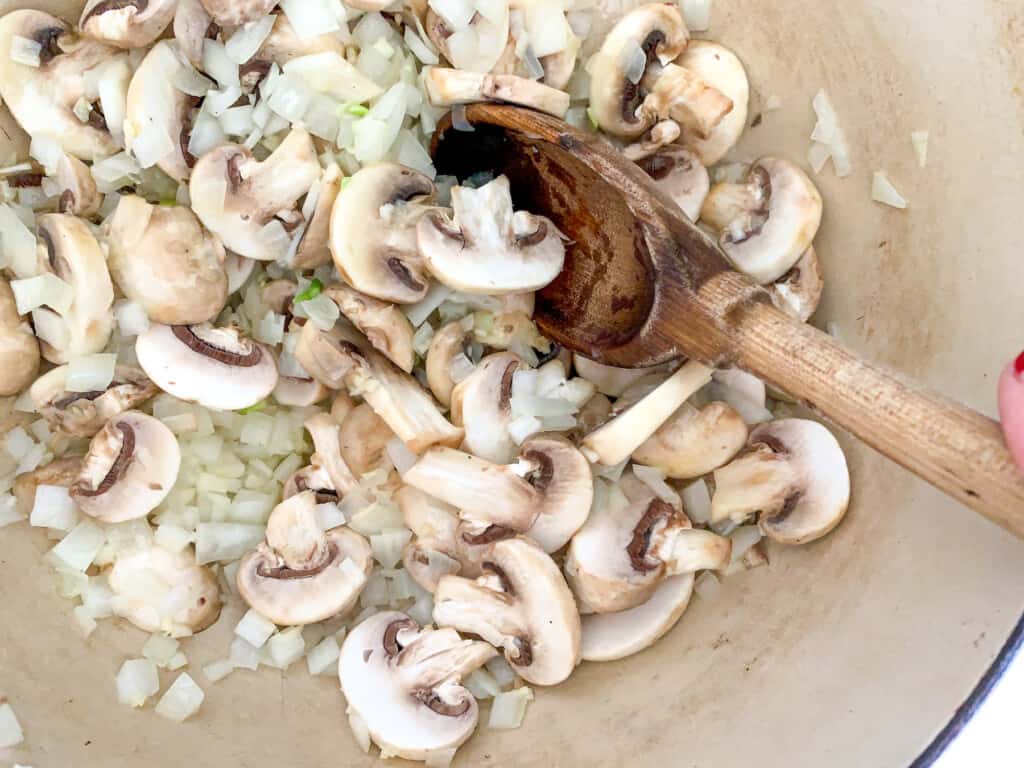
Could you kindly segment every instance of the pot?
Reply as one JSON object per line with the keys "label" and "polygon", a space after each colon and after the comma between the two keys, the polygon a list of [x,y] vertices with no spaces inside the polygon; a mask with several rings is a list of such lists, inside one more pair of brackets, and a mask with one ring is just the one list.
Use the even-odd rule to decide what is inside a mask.
{"label": "pot", "polygon": [[[848,518],[836,532],[807,548],[768,547],[772,565],[727,579],[713,603],[696,598],[676,628],[652,649],[622,662],[582,665],[566,685],[538,692],[519,731],[480,730],[459,753],[459,766],[746,766],[927,766],[964,722],[1021,642],[1024,569],[1022,544],[843,435],[855,490]],[[816,324],[833,326],[850,347],[992,415],[995,411],[995,384],[1002,365],[1021,349],[1019,226],[1024,175],[1024,18],[1019,1],[997,0],[932,5],[878,0],[779,0],[756,10],[739,0],[716,0],[710,36],[737,51],[749,69],[753,90],[750,118],[763,115],[732,156],[747,161],[769,152],[805,161],[814,120],[810,102],[820,87],[828,88],[853,148],[854,175],[839,180],[829,168],[816,178],[827,207],[817,244],[828,281]],[[0,690],[16,707],[28,740],[10,759],[39,766],[120,766],[377,765],[352,739],[336,679],[310,677],[300,664],[286,675],[237,673],[212,686],[199,669],[225,654],[242,607],[232,602],[215,627],[188,643],[189,670],[207,693],[201,713],[181,726],[116,704],[114,677],[124,659],[137,657],[145,636],[122,622],[104,622],[87,643],[79,638],[42,555],[50,544],[38,529],[5,528],[0,566]],[[871,202],[871,174],[883,168],[912,204],[904,213]],[[56,0],[0,0],[0,11],[31,5],[76,18],[81,3]],[[4,158],[27,143],[5,113],[0,138]],[[931,134],[929,166],[919,169],[909,134],[926,128]],[[774,94],[782,109],[763,111]]]}

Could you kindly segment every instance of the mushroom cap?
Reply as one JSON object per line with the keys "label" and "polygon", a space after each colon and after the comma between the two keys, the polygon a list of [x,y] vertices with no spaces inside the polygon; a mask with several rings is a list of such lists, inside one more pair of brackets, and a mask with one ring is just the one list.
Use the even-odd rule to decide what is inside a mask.
{"label": "mushroom cap", "polygon": [[458,186],[451,190],[454,215],[452,219],[436,211],[425,216],[417,226],[417,241],[420,252],[430,270],[438,280],[449,287],[469,293],[495,295],[536,291],[551,283],[561,271],[564,263],[565,249],[560,232],[549,219],[521,211],[514,213],[508,177],[501,176],[477,189]]}
{"label": "mushroom cap", "polygon": [[70,490],[70,494],[82,512],[103,522],[114,523],[145,517],[167,497],[176,482],[181,462],[180,448],[174,434],[158,419],[137,411],[127,411],[112,418],[92,439],[77,480]]}
{"label": "mushroom cap", "polygon": [[4,376],[0,380],[0,397],[13,396],[18,394],[32,383],[39,369],[40,357],[39,345],[30,324],[18,314],[16,300],[8,282],[0,276],[0,370],[4,370]]}
{"label": "mushroom cap", "polygon": [[142,370],[131,366],[117,366],[113,379],[104,391],[72,392],[64,389],[68,366],[61,366],[53,369],[37,379],[29,390],[35,410],[53,427],[79,437],[92,437],[111,419],[124,412],[135,408],[155,396],[159,390],[148,378]]}
{"label": "mushroom cap", "polygon": [[[84,160],[94,161],[118,152],[117,144],[103,120],[91,120],[83,124],[75,115],[72,109],[80,97],[95,101],[99,95],[89,92],[86,75],[95,67],[109,61],[120,53],[115,49],[94,41],[74,41],[69,27],[65,22],[40,10],[14,10],[0,18],[0,97],[24,131],[31,136],[44,135],[55,139],[65,151]],[[16,35],[42,44],[40,67],[34,67],[18,63],[11,58],[11,48]]]}
{"label": "mushroom cap", "polygon": [[104,196],[98,192],[90,167],[72,155],[64,154],[58,162],[56,178],[61,191],[58,204],[58,212],[88,218],[94,216],[99,212]]}
{"label": "mushroom cap", "polygon": [[346,414],[341,423],[340,435],[341,453],[345,461],[357,476],[361,476],[372,471],[380,466],[387,444],[396,436],[383,419],[366,403],[361,403]]}
{"label": "mushroom cap", "polygon": [[689,603],[695,578],[692,573],[667,578],[646,602],[632,609],[615,613],[584,615],[582,619],[582,657],[584,661],[602,662],[623,659],[652,646],[674,626],[685,611]]}
{"label": "mushroom cap", "polygon": [[[248,149],[236,144],[224,144],[214,148],[198,159],[192,171],[189,188],[192,207],[204,226],[219,237],[226,248],[248,258],[264,261],[273,261],[279,256],[272,241],[264,231],[264,227],[276,221],[283,227],[281,215],[294,209],[296,203],[322,174],[315,147],[309,134],[301,128],[294,128],[266,160],[260,162]],[[216,191],[225,184],[226,188],[222,198]]]}
{"label": "mushroom cap", "polygon": [[785,544],[805,544],[823,537],[837,526],[846,514],[850,493],[849,472],[844,454],[833,434],[819,423],[801,419],[784,419],[761,425],[752,431],[748,443],[748,450],[728,465],[715,472],[716,489],[712,501],[712,519],[717,521],[760,512],[759,525],[766,536]]}
{"label": "mushroom cap", "polygon": [[172,152],[156,162],[157,166],[178,183],[187,181],[196,158],[187,153],[190,125],[190,112],[197,100],[174,86],[175,75],[185,68],[175,40],[160,40],[143,58],[130,81],[127,93],[124,129],[126,146],[130,150],[139,136],[146,130],[164,130],[174,147]]}
{"label": "mushroom cap", "polygon": [[435,593],[433,618],[439,626],[451,626],[461,631],[476,634],[504,651],[506,659],[523,679],[536,685],[555,685],[567,679],[580,661],[581,625],[574,598],[556,564],[535,542],[522,536],[497,541],[487,546],[482,564],[484,575],[476,580],[450,575],[441,578]]}
{"label": "mushroom cap", "polygon": [[213,410],[238,410],[252,406],[270,395],[278,381],[277,367],[272,353],[264,346],[244,336],[235,327],[215,328],[205,324],[193,326],[171,326],[154,324],[137,338],[135,349],[139,364],[153,382],[164,391],[188,402],[195,402]]}
{"label": "mushroom cap", "polygon": [[201,0],[202,5],[208,13],[219,26],[231,28],[255,21],[268,14],[277,5],[277,0]]}
{"label": "mushroom cap", "polygon": [[[82,220],[70,215],[52,213],[39,216],[37,220],[37,233],[44,247],[40,249],[40,269],[54,274],[72,287],[74,296],[71,306],[61,319],[66,330],[66,337],[60,346],[45,342],[41,344],[43,357],[56,364],[62,364],[77,356],[101,352],[105,348],[113,329],[113,288],[104,254],[88,225]],[[50,312],[44,308],[35,312]]]}
{"label": "mushroom cap", "polygon": [[42,485],[55,486],[70,488],[77,479],[82,467],[82,456],[72,456],[57,459],[31,472],[20,474],[15,477],[12,490],[16,500],[18,512],[26,517],[30,515],[35,503],[35,496],[37,488]]}
{"label": "mushroom cap", "polygon": [[404,613],[382,612],[368,618],[348,633],[341,650],[338,671],[350,714],[356,714],[364,721],[372,739],[381,747],[382,756],[394,756],[409,760],[429,760],[431,756],[456,749],[472,735],[478,720],[478,704],[470,692],[460,685],[461,678],[494,656],[495,650],[483,642],[462,639],[451,629],[423,629]]}
{"label": "mushroom cap", "polygon": [[453,423],[465,429],[465,445],[470,453],[498,464],[506,464],[512,461],[518,450],[508,430],[508,425],[512,421],[511,398],[513,376],[524,364],[520,358],[510,351],[491,355],[482,360],[468,377],[455,386],[452,392],[450,415]]}
{"label": "mushroom cap", "polygon": [[207,37],[216,35],[216,25],[199,0],[178,0],[173,21],[173,27],[174,37],[182,53],[194,67],[201,68],[204,41]]}
{"label": "mushroom cap", "polygon": [[78,25],[84,35],[119,48],[141,48],[149,45],[160,36],[172,21],[178,0],[87,0]]}
{"label": "mushroom cap", "polygon": [[332,259],[329,247],[329,233],[331,214],[342,184],[343,175],[339,166],[333,163],[325,169],[320,179],[314,210],[301,239],[292,262],[295,270],[307,270],[332,263]]}
{"label": "mushroom cap", "polygon": [[676,479],[690,479],[703,476],[726,464],[739,453],[747,441],[748,429],[740,414],[725,403],[715,402],[699,409],[687,402],[631,455],[636,462],[662,469],[668,477]]}
{"label": "mushroom cap", "polygon": [[415,354],[412,343],[415,331],[405,314],[395,305],[361,293],[345,285],[332,285],[323,291],[337,305],[341,313],[385,356],[406,373],[411,373],[415,362]]}
{"label": "mushroom cap", "polygon": [[165,632],[176,637],[187,636],[200,632],[213,624],[219,616],[221,605],[220,593],[216,578],[208,568],[198,565],[190,548],[176,553],[154,545],[119,554],[108,576],[113,593],[112,606],[114,612],[146,632]]}
{"label": "mushroom cap", "polygon": [[705,166],[712,166],[719,162],[738,141],[746,127],[749,105],[749,84],[744,65],[733,52],[716,43],[703,40],[693,40],[676,60],[676,64],[693,73],[732,101],[733,107],[711,132],[707,138],[702,138],[692,133],[686,133],[681,142],[698,156]]}
{"label": "mushroom cap", "polygon": [[719,184],[713,187],[702,210],[702,219],[720,232],[720,244],[731,262],[740,270],[761,284],[769,284],[786,274],[811,246],[821,223],[823,207],[822,198],[810,178],[798,167],[786,160],[766,157],[752,165],[747,185]]}
{"label": "mushroom cap", "polygon": [[820,302],[824,287],[824,276],[815,248],[811,246],[792,269],[768,287],[769,293],[776,307],[802,322],[808,322],[816,311]]}
{"label": "mushroom cap", "polygon": [[668,195],[690,219],[695,222],[699,219],[701,209],[710,190],[710,176],[706,168],[693,152],[677,146],[672,146],[658,151],[645,159],[638,161],[638,165],[654,180],[656,186]]}
{"label": "mushroom cap", "polygon": [[460,321],[452,321],[440,329],[433,337],[426,356],[425,365],[427,381],[434,396],[444,407],[450,407],[452,400],[452,394],[455,384],[451,374],[451,364],[454,357],[461,352],[472,338],[471,333],[466,330]]}
{"label": "mushroom cap", "polygon": [[[640,6],[624,16],[616,23],[589,64],[591,76],[590,95],[590,109],[593,117],[603,131],[624,138],[632,139],[640,136],[656,122],[657,114],[641,109],[653,79],[661,69],[679,56],[688,45],[689,32],[678,8],[665,4],[651,4]],[[627,78],[627,67],[638,49],[646,58],[644,70],[635,84]]]}
{"label": "mushroom cap", "polygon": [[[370,545],[363,536],[344,526],[323,532],[315,513],[316,495],[307,490],[285,500],[272,513],[267,528],[267,540],[241,560],[237,577],[238,592],[249,606],[278,625],[295,626],[318,622],[344,612],[354,605],[365,585],[373,564]],[[295,559],[297,551],[310,556]]]}
{"label": "mushroom cap", "polygon": [[204,230],[191,210],[184,206],[154,206],[134,194],[121,197],[102,237],[108,246],[108,262],[112,276],[126,297],[142,306],[151,322],[169,325],[190,325],[210,321],[220,313],[227,301],[228,277],[224,266],[225,252],[219,240]]}
{"label": "mushroom cap", "polygon": [[336,266],[343,279],[356,290],[382,300],[405,304],[420,301],[429,289],[429,280],[417,249],[416,224],[434,202],[436,188],[428,177],[409,168],[391,163],[383,163],[365,167],[352,176],[337,198],[330,220],[330,249]]}
{"label": "mushroom cap", "polygon": [[304,426],[311,436],[314,444],[314,453],[311,460],[314,460],[322,466],[330,479],[331,487],[341,496],[356,488],[357,481],[352,471],[344,460],[340,443],[341,427],[330,414],[321,412],[313,415],[305,421]]}
{"label": "mushroom cap", "polygon": [[536,520],[526,534],[537,542],[548,553],[554,553],[564,547],[585,522],[590,512],[593,499],[593,482],[590,464],[577,447],[561,435],[541,434],[530,438],[523,443],[521,450],[521,462],[526,462],[535,467],[525,478],[540,495],[540,508]]}

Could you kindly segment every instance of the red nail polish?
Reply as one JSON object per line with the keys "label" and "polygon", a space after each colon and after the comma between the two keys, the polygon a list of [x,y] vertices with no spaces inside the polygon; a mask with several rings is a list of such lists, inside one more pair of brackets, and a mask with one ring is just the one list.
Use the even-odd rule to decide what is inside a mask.
{"label": "red nail polish", "polygon": [[1014,367],[1015,373],[1018,377],[1024,376],[1024,351],[1016,359],[1014,363]]}

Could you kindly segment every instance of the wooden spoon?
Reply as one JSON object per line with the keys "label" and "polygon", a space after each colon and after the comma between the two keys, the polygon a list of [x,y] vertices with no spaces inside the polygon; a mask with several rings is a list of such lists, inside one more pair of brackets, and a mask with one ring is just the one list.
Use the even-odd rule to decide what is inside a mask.
{"label": "wooden spoon", "polygon": [[506,105],[474,104],[465,111],[474,132],[455,130],[448,118],[439,126],[433,149],[438,172],[463,178],[483,170],[508,175],[517,206],[550,217],[570,240],[564,272],[539,297],[536,318],[541,329],[560,344],[608,365],[643,368],[685,355],[715,368],[738,367],[772,384],[960,502],[1024,539],[1024,475],[1016,468],[996,421],[921,387],[903,376],[866,362],[817,329],[794,320],[773,306],[765,290],[730,268],[719,248],[653,185],[647,175],[608,142],[544,114]]}

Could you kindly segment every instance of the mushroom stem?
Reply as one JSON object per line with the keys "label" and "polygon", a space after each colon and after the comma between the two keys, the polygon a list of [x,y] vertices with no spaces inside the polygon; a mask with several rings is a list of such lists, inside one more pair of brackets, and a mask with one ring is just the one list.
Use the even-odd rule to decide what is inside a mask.
{"label": "mushroom stem", "polygon": [[275,508],[267,522],[266,537],[267,543],[280,557],[289,570],[299,573],[313,572],[332,559],[329,543],[320,526],[316,513],[316,498],[313,492],[305,491],[284,501]]}
{"label": "mushroom stem", "polygon": [[797,500],[794,490],[798,482],[798,477],[789,461],[766,445],[760,443],[749,452],[714,472],[716,489],[712,502],[712,521],[717,522],[728,520],[739,523],[760,512],[769,517],[786,514],[786,507]]}
{"label": "mushroom stem", "polygon": [[652,91],[645,100],[641,110],[652,113],[657,118],[670,118],[681,126],[689,133],[706,140],[733,108],[732,100],[691,71],[671,63],[659,75]]}
{"label": "mushroom stem", "polygon": [[748,182],[743,184],[721,183],[714,187],[705,202],[700,214],[702,221],[717,230],[729,230],[735,241],[757,229],[758,221],[762,227],[768,215],[772,193],[770,177],[763,169],[755,168]]}

